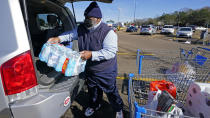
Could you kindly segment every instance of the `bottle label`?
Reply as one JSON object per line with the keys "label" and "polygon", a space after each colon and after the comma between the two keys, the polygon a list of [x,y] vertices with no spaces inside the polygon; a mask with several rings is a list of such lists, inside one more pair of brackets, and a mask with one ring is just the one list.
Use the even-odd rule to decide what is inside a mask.
{"label": "bottle label", "polygon": [[67,57],[66,60],[65,60],[63,65],[62,68],[62,72],[64,75],[67,67],[67,63],[68,65],[69,59]]}

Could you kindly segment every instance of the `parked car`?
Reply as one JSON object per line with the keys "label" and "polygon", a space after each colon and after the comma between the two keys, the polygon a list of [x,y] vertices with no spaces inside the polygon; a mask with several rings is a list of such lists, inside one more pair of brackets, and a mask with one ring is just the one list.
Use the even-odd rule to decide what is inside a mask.
{"label": "parked car", "polygon": [[111,27],[115,33],[117,30],[117,28],[115,27]]}
{"label": "parked car", "polygon": [[152,25],[144,25],[141,27],[140,34],[150,34],[151,35],[156,33],[156,28]]}
{"label": "parked car", "polygon": [[192,28],[190,27],[180,27],[177,32],[176,35],[178,37],[183,37],[192,38],[193,32]]}
{"label": "parked car", "polygon": [[[0,13],[2,16],[0,22],[0,42],[1,40],[0,47],[0,118],[58,118],[62,116],[70,106],[81,89],[84,84],[84,77],[81,75],[70,77],[66,77],[61,73],[56,72],[55,70],[47,66],[47,64],[40,61],[38,57],[40,51],[43,44],[47,41],[46,36],[49,32],[55,36],[62,32],[72,30],[70,31],[75,31],[77,26],[74,18],[71,12],[71,10],[64,6],[66,2],[83,1],[85,0],[12,0],[2,0],[0,6]],[[77,42],[76,39],[73,43],[73,49],[78,50]],[[112,2],[112,0],[99,0],[105,2]],[[53,23],[56,23],[56,27],[54,27]],[[52,30],[57,32],[52,33]],[[55,30],[54,28],[59,28]]]}
{"label": "parked car", "polygon": [[137,32],[138,30],[139,29],[134,26],[131,26],[127,28],[126,31],[127,32]]}
{"label": "parked car", "polygon": [[113,26],[109,26],[115,33],[117,30],[117,28]]}
{"label": "parked car", "polygon": [[207,28],[200,26],[195,28],[197,29],[195,30],[199,30],[202,31],[207,29]]}
{"label": "parked car", "polygon": [[161,31],[162,34],[174,34],[174,29],[173,25],[164,25],[164,26]]}
{"label": "parked car", "polygon": [[194,25],[190,25],[187,27],[191,27],[193,31],[194,32],[195,32],[197,27]]}

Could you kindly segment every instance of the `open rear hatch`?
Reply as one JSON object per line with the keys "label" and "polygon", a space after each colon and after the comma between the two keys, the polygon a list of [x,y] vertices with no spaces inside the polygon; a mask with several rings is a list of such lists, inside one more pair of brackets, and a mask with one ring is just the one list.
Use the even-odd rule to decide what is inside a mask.
{"label": "open rear hatch", "polygon": [[112,0],[52,0],[50,1],[55,1],[60,3],[64,5],[65,3],[69,2],[73,3],[74,2],[89,1],[96,1],[106,3],[112,3],[114,1]]}
{"label": "open rear hatch", "polygon": [[94,1],[106,3],[111,3],[115,0],[50,0],[53,1],[63,6],[64,5],[68,2],[72,3],[73,15],[74,13],[75,20],[76,22],[76,18],[75,15],[76,17],[74,10],[75,12],[73,3],[76,2],[89,1]]}
{"label": "open rear hatch", "polygon": [[[74,22],[73,22],[75,18],[73,16],[65,7],[65,3],[69,2],[74,3],[72,2],[85,1],[90,1],[92,0],[48,0],[50,1],[44,0],[28,0],[27,3],[27,12],[23,12],[28,14],[23,16],[28,17],[29,18],[25,18],[26,24],[28,28],[28,33],[30,34],[30,38],[32,42],[32,44],[34,55],[34,60],[37,72],[37,75],[39,86],[45,90],[47,89],[54,92],[64,91],[68,90],[78,84],[83,77],[82,76],[66,77],[61,73],[60,72],[56,72],[54,68],[48,67],[46,63],[40,61],[38,57],[38,55],[41,50],[42,45],[47,41],[45,33],[46,33],[46,29],[42,30],[43,27],[39,27],[41,25],[35,22],[40,22],[40,20],[38,16],[37,18],[37,14],[55,14],[60,18],[62,22],[62,26],[64,30],[62,32],[76,29],[76,26]],[[93,0],[93,1],[97,1],[107,3],[112,3],[113,0]],[[43,16],[45,15],[41,15],[41,19]],[[46,23],[46,21],[48,19],[44,19]],[[24,7],[23,10],[24,11]]]}
{"label": "open rear hatch", "polygon": [[[34,54],[33,56],[34,66],[35,64],[37,78],[39,85],[40,90],[45,90],[53,92],[70,91],[68,90],[72,91],[78,84],[82,78],[82,77],[77,76],[71,77],[66,77],[60,72],[56,72],[54,68],[50,67],[48,67],[46,63],[39,60],[39,56],[38,56],[44,43],[46,43],[47,39],[46,33],[52,30],[50,29],[45,29],[49,27],[43,27],[44,25],[40,26],[40,21],[45,22],[45,25],[47,25],[48,21],[46,16],[55,15],[62,19],[63,21],[60,28],[63,28],[62,32],[69,30],[74,30],[76,25],[73,25],[72,20],[73,18],[71,13],[67,13],[64,8],[64,7],[51,1],[35,0],[27,0],[27,12],[24,13],[28,15],[24,15],[24,17],[28,17],[29,18],[25,18],[26,24],[28,29],[29,39],[31,39],[31,48]],[[22,11],[24,12],[24,6],[22,6]]]}

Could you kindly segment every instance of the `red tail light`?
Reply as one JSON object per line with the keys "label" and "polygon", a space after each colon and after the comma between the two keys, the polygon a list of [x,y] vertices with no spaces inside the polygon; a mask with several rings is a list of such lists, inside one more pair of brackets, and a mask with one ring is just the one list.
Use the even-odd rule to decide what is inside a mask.
{"label": "red tail light", "polygon": [[6,95],[10,95],[19,93],[27,90],[37,85],[37,82],[34,68],[32,60],[31,53],[32,52],[28,51],[26,52],[21,54],[11,59],[3,64],[2,63],[1,70],[1,74],[4,88],[5,92]]}

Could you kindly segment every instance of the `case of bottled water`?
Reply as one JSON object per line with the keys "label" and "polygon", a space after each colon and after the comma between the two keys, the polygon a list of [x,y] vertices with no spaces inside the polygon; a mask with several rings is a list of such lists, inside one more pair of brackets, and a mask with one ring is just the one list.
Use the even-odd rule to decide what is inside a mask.
{"label": "case of bottled water", "polygon": [[49,43],[45,43],[43,46],[39,55],[39,59],[42,61],[47,63],[49,55],[51,51],[50,52],[51,47],[50,49],[50,44]]}
{"label": "case of bottled water", "polygon": [[41,51],[39,55],[40,60],[46,63],[49,67],[53,67],[57,72],[61,72],[66,76],[73,76],[77,75],[85,70],[86,61],[82,60],[80,55],[79,52],[75,51],[74,51],[71,49],[59,44],[51,44],[47,43],[45,44],[44,44]]}

